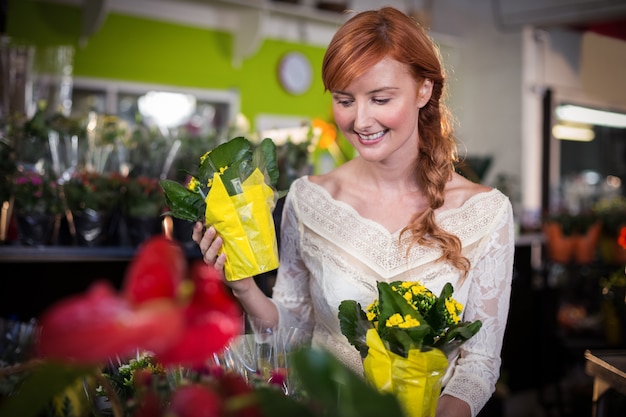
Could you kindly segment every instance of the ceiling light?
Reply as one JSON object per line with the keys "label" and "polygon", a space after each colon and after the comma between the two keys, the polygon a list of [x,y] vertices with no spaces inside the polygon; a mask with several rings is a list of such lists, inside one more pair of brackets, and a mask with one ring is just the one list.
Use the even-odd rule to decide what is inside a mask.
{"label": "ceiling light", "polygon": [[580,123],[585,123],[595,125],[600,125],[619,128],[626,128],[626,114],[593,109],[589,108],[566,104],[557,106],[555,111],[558,118],[562,120]]}
{"label": "ceiling light", "polygon": [[552,127],[552,134],[556,139],[577,141],[586,142],[592,141],[595,137],[594,131],[588,126],[573,126],[561,124],[557,124]]}
{"label": "ceiling light", "polygon": [[138,98],[138,103],[139,111],[144,118],[148,119],[160,127],[171,128],[177,127],[189,120],[196,108],[196,101],[194,96],[187,94],[183,94],[167,92],[161,92],[151,91]]}

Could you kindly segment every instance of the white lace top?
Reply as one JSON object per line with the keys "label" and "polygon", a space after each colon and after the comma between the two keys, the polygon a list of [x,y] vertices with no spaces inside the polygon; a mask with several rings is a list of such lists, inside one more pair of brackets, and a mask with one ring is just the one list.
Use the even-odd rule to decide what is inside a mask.
{"label": "white lace top", "polygon": [[454,287],[454,297],[464,306],[463,321],[480,319],[483,325],[480,331],[462,347],[452,360],[443,382],[445,393],[467,401],[474,417],[494,392],[500,370],[502,341],[508,313],[514,249],[512,209],[507,197],[496,189],[473,196],[459,208],[445,211],[437,215],[438,224],[461,239],[465,256],[471,261],[472,269],[459,287],[460,273],[448,264],[436,261],[441,250],[415,245],[406,257],[406,248],[399,240],[399,231],[392,234],[380,224],[362,217],[348,204],[336,200],[322,187],[303,177],[293,182],[285,202],[281,230],[280,266],[273,292],[273,301],[278,306],[280,326],[307,328],[313,330],[312,346],[325,348],[358,373],[362,374],[362,363],[358,352],[341,333],[338,317],[338,306],[342,300],[354,299],[365,308],[377,297],[377,281],[418,280],[438,295],[445,283],[451,282]]}

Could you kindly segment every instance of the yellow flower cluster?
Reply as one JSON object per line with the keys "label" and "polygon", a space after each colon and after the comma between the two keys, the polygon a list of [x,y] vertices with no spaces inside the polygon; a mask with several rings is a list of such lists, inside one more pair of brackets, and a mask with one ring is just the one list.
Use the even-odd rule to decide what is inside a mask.
{"label": "yellow flower cluster", "polygon": [[[199,182],[196,177],[192,177],[187,185],[187,189],[191,191],[197,192],[200,190],[199,186]],[[213,179],[214,178],[209,178],[207,182],[207,187],[210,188],[212,187]],[[228,169],[228,165],[219,169],[219,173],[222,174]],[[207,157],[210,152],[206,152],[201,158],[201,160],[203,160]]]}
{"label": "yellow flower cluster", "polygon": [[405,315],[404,317],[398,313],[393,314],[386,322],[386,327],[391,327],[408,328],[420,326],[421,323],[416,319],[410,315]]}
{"label": "yellow flower cluster", "polygon": [[445,306],[448,313],[450,319],[454,324],[458,324],[460,321],[459,313],[462,311],[463,307],[461,303],[452,298],[445,299]]}
{"label": "yellow flower cluster", "polygon": [[187,185],[187,189],[191,191],[195,191],[197,190],[199,186],[199,182],[195,177],[191,177]]}
{"label": "yellow flower cluster", "polygon": [[[414,282],[404,281],[390,287],[399,294],[417,311],[423,316],[427,315],[437,301],[437,296],[420,282]],[[460,314],[463,309],[462,304],[450,297],[445,300],[445,306],[446,310],[444,313],[448,325],[456,324],[460,323]],[[373,323],[377,321],[380,312],[378,300],[376,300],[368,306],[366,310],[367,319]],[[395,314],[401,319],[407,321],[398,314]],[[385,325],[390,326],[389,321]],[[397,323],[391,325],[397,327]],[[412,326],[403,326],[407,328]]]}

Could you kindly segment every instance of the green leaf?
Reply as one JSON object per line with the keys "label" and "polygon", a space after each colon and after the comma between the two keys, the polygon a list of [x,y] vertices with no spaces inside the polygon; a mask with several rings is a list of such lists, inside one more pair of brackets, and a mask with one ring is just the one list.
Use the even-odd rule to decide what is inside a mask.
{"label": "green leaf", "polygon": [[461,323],[451,326],[445,336],[438,340],[433,345],[433,347],[440,349],[447,355],[460,346],[476,334],[482,328],[482,323],[479,319],[470,323]]}
{"label": "green leaf", "polygon": [[395,396],[387,393],[381,393],[328,352],[314,349],[305,349],[294,352],[291,359],[298,379],[309,397],[315,400],[315,405],[320,407],[309,407],[317,411],[316,416],[365,417],[402,417],[403,413]]}
{"label": "green leaf", "polygon": [[345,300],[340,303],[338,316],[339,318],[341,331],[347,338],[352,345],[359,351],[362,358],[366,356],[368,352],[368,347],[365,342],[367,329],[368,330],[374,327],[367,319],[367,315],[362,309],[360,304],[353,300]]}
{"label": "green leaf", "polygon": [[[448,281],[444,286],[434,306],[430,310],[425,319],[433,330],[433,335],[440,334],[448,327],[446,319],[446,310],[447,312],[445,301],[453,295],[453,287]],[[435,342],[431,339],[425,342],[430,344]]]}
{"label": "green leaf", "polygon": [[431,327],[426,324],[410,328],[386,327],[382,330],[381,338],[388,342],[389,348],[392,352],[407,358],[409,350],[414,349],[421,349],[423,346],[423,341],[432,331]]}
{"label": "green leaf", "polygon": [[266,175],[268,176],[270,181],[269,184],[273,187],[275,187],[278,181],[279,173],[275,143],[269,138],[264,138],[256,149],[255,149],[253,158],[257,167]]}
{"label": "green leaf", "polygon": [[380,310],[378,332],[384,330],[386,321],[392,316],[397,313],[403,316],[410,315],[421,322],[425,321],[422,317],[408,301],[403,298],[403,296],[392,289],[393,283],[378,282],[379,301]]}
{"label": "green leaf", "polygon": [[166,213],[178,218],[194,222],[204,219],[206,204],[202,197],[198,194],[188,189],[177,182],[170,180],[161,180],[159,183],[164,192],[166,203],[170,211]]}
{"label": "green leaf", "polygon": [[206,184],[208,180],[213,178],[214,173],[226,168],[226,170],[233,169],[232,165],[243,160],[250,160],[252,156],[251,144],[245,137],[236,137],[218,146],[207,154],[205,159],[201,162],[199,170],[198,177],[201,183]]}
{"label": "green leaf", "polygon": [[33,417],[40,416],[56,395],[61,394],[64,390],[78,379],[85,377],[93,373],[94,369],[91,367],[70,366],[57,363],[45,363],[36,367],[28,377],[27,376],[15,394],[4,399],[0,404],[0,417]]}
{"label": "green leaf", "polygon": [[270,387],[258,387],[256,393],[263,416],[282,417],[291,417],[295,416],[304,417],[315,417],[316,415],[312,410],[303,403],[291,397],[285,396],[282,392]]}

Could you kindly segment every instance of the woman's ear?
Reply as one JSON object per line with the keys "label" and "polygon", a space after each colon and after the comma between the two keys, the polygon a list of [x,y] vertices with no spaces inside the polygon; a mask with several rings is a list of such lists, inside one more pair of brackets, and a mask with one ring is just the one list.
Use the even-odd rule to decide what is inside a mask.
{"label": "woman's ear", "polygon": [[424,79],[421,84],[418,90],[418,103],[419,109],[426,105],[426,103],[430,100],[431,94],[432,96],[433,83],[431,79]]}

